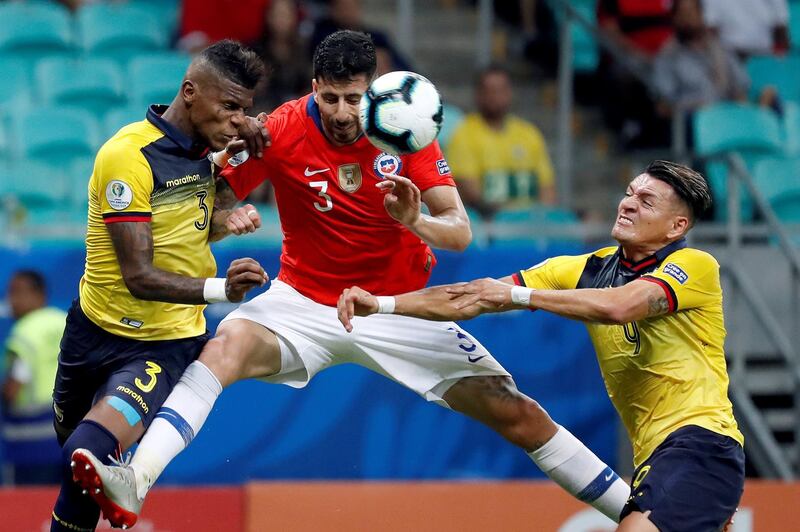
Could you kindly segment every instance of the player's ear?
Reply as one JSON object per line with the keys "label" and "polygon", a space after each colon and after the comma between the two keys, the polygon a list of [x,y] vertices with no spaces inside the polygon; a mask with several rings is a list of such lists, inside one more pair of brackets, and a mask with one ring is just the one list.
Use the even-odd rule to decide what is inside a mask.
{"label": "player's ear", "polygon": [[181,87],[181,94],[182,98],[188,107],[192,105],[197,96],[197,87],[195,83],[189,79],[185,79]]}
{"label": "player's ear", "polygon": [[668,235],[669,239],[681,236],[686,234],[690,227],[690,221],[688,217],[683,215],[677,215],[673,220],[672,228]]}
{"label": "player's ear", "polygon": [[316,104],[320,103],[317,101],[318,85],[316,78],[312,78],[312,87],[313,99],[314,97]]}

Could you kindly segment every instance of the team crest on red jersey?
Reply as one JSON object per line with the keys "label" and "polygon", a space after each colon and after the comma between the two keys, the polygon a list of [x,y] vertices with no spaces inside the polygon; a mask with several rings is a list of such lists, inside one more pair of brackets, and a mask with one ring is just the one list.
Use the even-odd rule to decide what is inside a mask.
{"label": "team crest on red jersey", "polygon": [[338,166],[338,180],[340,188],[346,192],[353,193],[359,189],[362,183],[362,174],[359,164],[355,163],[356,164],[349,164]]}
{"label": "team crest on red jersey", "polygon": [[399,175],[402,167],[401,159],[397,156],[386,152],[382,152],[374,159],[373,168],[375,175],[382,180],[386,175]]}

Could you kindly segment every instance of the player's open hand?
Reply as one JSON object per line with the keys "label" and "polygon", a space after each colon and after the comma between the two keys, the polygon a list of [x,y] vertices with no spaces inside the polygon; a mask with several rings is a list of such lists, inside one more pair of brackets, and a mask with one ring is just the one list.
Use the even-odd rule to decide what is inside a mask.
{"label": "player's open hand", "polygon": [[248,291],[254,288],[263,286],[269,279],[267,274],[258,262],[251,258],[242,258],[232,261],[227,271],[227,275],[225,289],[228,300],[232,302],[241,302]]}
{"label": "player's open hand", "polygon": [[263,157],[263,150],[271,145],[271,139],[269,131],[266,126],[265,120],[260,120],[260,114],[258,118],[246,116],[243,124],[238,128],[238,139],[231,141],[226,148],[227,152],[232,155],[246,148],[249,153],[257,158]]}
{"label": "player's open hand", "polygon": [[385,192],[384,201],[385,208],[391,217],[405,226],[410,227],[414,225],[420,217],[421,209],[421,193],[418,187],[409,179],[405,177],[394,175],[386,175],[384,179],[375,184],[379,189]]}
{"label": "player's open hand", "polygon": [[254,232],[261,227],[261,218],[256,208],[251,203],[235,209],[234,209],[226,219],[226,227],[231,234],[240,235]]}
{"label": "player's open hand", "polygon": [[484,312],[498,312],[516,307],[512,304],[511,291],[512,286],[496,279],[484,278],[461,284],[450,286],[445,290],[450,294],[454,296],[458,296],[454,303],[456,309],[465,309],[472,306],[478,306]]}
{"label": "player's open hand", "polygon": [[356,286],[344,290],[340,296],[337,306],[337,311],[339,320],[343,325],[347,332],[352,332],[353,328],[351,321],[354,316],[367,316],[378,312],[379,307],[377,298],[368,292]]}

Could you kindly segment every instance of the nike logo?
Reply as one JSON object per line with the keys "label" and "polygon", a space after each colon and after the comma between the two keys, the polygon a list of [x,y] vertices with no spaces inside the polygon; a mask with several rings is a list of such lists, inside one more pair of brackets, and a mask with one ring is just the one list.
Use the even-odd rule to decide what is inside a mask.
{"label": "nike logo", "polygon": [[470,363],[475,363],[482,359],[483,358],[484,358],[488,355],[482,355],[476,357],[468,356],[468,359]]}
{"label": "nike logo", "polygon": [[610,473],[608,473],[604,478],[605,481],[607,482],[611,480],[614,476],[614,473],[612,472]]}
{"label": "nike logo", "polygon": [[305,168],[304,175],[307,177],[313,176],[313,175],[329,171],[329,168],[327,168],[316,170],[311,170],[308,166]]}

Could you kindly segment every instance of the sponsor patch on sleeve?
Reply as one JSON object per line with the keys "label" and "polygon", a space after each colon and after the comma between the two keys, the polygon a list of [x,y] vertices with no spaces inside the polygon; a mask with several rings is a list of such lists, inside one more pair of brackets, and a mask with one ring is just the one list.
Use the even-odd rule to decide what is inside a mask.
{"label": "sponsor patch on sleeve", "polygon": [[663,268],[664,273],[671,276],[676,279],[679,283],[683,285],[688,279],[688,275],[680,267],[673,263],[667,263]]}
{"label": "sponsor patch on sleeve", "polygon": [[130,206],[133,198],[132,190],[128,184],[120,180],[111,180],[106,187],[106,198],[111,208],[115,210],[122,210]]}
{"label": "sponsor patch on sleeve", "polygon": [[440,159],[436,161],[436,165],[438,170],[439,175],[445,175],[450,173],[449,165],[445,159]]}

